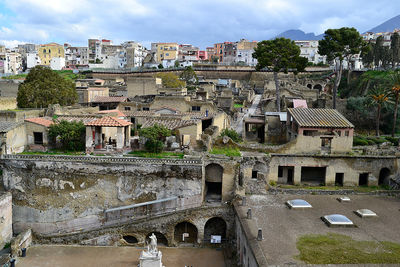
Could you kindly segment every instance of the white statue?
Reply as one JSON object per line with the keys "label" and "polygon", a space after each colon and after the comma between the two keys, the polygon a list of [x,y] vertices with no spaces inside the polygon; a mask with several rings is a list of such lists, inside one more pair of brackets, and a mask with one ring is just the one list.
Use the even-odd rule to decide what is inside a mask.
{"label": "white statue", "polygon": [[150,237],[150,244],[148,246],[148,252],[154,254],[152,253],[157,254],[158,251],[157,246],[157,239],[153,232],[152,235]]}

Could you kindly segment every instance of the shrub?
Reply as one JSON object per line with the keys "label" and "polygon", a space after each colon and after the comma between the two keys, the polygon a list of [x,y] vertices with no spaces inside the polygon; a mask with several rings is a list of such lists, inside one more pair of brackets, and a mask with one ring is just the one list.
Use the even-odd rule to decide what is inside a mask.
{"label": "shrub", "polygon": [[223,136],[227,136],[233,140],[235,142],[241,142],[242,140],[238,133],[234,130],[232,129],[224,129],[223,132],[222,130],[220,135],[221,137]]}
{"label": "shrub", "polygon": [[391,142],[393,145],[398,146],[399,144],[399,138],[392,137],[390,136],[386,136],[388,137],[384,137],[387,141]]}
{"label": "shrub", "polygon": [[49,127],[49,136],[55,140],[58,138],[60,139],[63,149],[70,151],[80,151],[84,150],[85,146],[85,141],[86,128],[82,121],[78,122],[70,122],[63,120],[61,122],[53,124]]}
{"label": "shrub", "polygon": [[369,142],[367,140],[363,138],[358,136],[354,136],[353,139],[353,146],[364,146],[369,145]]}
{"label": "shrub", "polygon": [[155,124],[154,126],[145,128],[141,128],[139,131],[139,135],[144,137],[148,139],[145,144],[146,151],[147,150],[156,153],[160,153],[162,150],[164,146],[164,142],[166,137],[171,135],[171,131],[167,128],[166,127],[161,125]]}

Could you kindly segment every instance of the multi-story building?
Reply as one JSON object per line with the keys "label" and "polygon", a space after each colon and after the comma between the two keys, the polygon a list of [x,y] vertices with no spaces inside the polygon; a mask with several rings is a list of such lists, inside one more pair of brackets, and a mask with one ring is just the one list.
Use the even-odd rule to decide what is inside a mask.
{"label": "multi-story building", "polygon": [[96,63],[96,59],[99,59],[100,61],[100,56],[103,44],[104,45],[111,45],[113,41],[105,39],[100,40],[96,39],[88,39],[88,58],[89,56],[88,62],[91,63]]}
{"label": "multi-story building", "polygon": [[253,66],[257,65],[257,59],[253,58],[252,53],[253,55],[254,50],[257,46],[257,41],[250,41],[243,39],[241,39],[237,44],[237,51],[235,61],[235,63],[241,63],[246,65]]}
{"label": "multi-story building", "polygon": [[40,45],[40,46],[38,50],[38,55],[41,61],[41,64],[45,66],[50,66],[51,64],[52,59],[57,58],[63,58],[65,62],[65,55],[64,48],[63,46],[56,43],[48,43],[50,44],[46,44]]}
{"label": "multi-story building", "polygon": [[66,44],[65,47],[65,60],[66,66],[77,65],[86,65],[90,62],[89,61],[88,47],[76,47],[70,46]]}
{"label": "multi-story building", "polygon": [[37,52],[31,52],[26,54],[26,65],[27,69],[30,69],[38,65],[41,65],[41,61],[40,57],[39,57]]}
{"label": "multi-story building", "polygon": [[315,64],[317,64],[321,63],[326,64],[326,56],[323,56],[318,53],[318,40],[305,40],[303,41],[295,41],[295,43],[300,49],[300,56],[303,57],[307,58],[309,62],[311,62]]}
{"label": "multi-story building", "polygon": [[23,70],[22,65],[22,61],[21,54],[14,50],[10,50],[12,51],[6,51],[5,53],[1,53],[0,56],[0,61],[2,62],[1,66],[4,74],[17,74]]}
{"label": "multi-story building", "polygon": [[179,46],[177,43],[159,43],[156,45],[157,49],[155,56],[155,59],[157,63],[161,63],[164,67],[170,67],[174,66],[175,61],[178,60],[178,56]]}
{"label": "multi-story building", "polygon": [[148,53],[145,47],[141,44],[137,42],[130,41],[122,44],[125,50],[126,54],[126,65],[125,67],[129,69],[141,67],[143,64],[144,59]]}
{"label": "multi-story building", "polygon": [[214,45],[214,56],[217,58],[219,63],[222,63],[223,62],[224,54],[224,43],[217,43],[215,44]]}
{"label": "multi-story building", "polygon": [[231,64],[235,62],[236,57],[237,53],[237,43],[233,42],[226,42],[225,41],[224,46],[223,63],[227,64]]}
{"label": "multi-story building", "polygon": [[190,61],[188,62],[198,61],[198,56],[199,48],[194,46],[190,44],[181,44],[180,46],[179,44],[178,60],[181,62]]}
{"label": "multi-story building", "polygon": [[197,56],[199,60],[204,61],[208,60],[208,55],[207,51],[201,50],[198,51],[198,56]]}
{"label": "multi-story building", "polygon": [[206,49],[207,57],[208,61],[212,62],[214,57],[215,57],[215,48],[213,47],[207,47]]}

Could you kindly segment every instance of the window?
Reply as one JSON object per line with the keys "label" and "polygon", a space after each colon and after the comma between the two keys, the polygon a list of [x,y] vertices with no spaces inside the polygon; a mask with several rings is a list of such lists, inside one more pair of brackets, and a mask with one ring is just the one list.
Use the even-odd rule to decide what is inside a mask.
{"label": "window", "polygon": [[257,179],[258,171],[253,170],[252,173],[252,179]]}
{"label": "window", "polygon": [[43,144],[43,133],[41,132],[36,132],[32,133],[34,134],[34,144],[38,144],[41,145]]}
{"label": "window", "polygon": [[347,129],[345,132],[345,136],[348,137],[349,135],[349,131]]}
{"label": "window", "polygon": [[131,109],[131,107],[126,107],[124,108],[126,111],[130,111]]}
{"label": "window", "polygon": [[192,106],[192,111],[200,111],[200,106]]}
{"label": "window", "polygon": [[149,111],[149,107],[143,107],[142,110],[145,111]]}

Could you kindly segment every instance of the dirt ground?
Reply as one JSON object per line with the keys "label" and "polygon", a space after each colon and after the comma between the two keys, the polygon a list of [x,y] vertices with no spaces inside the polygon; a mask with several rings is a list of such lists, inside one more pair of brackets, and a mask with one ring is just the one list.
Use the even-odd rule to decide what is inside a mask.
{"label": "dirt ground", "polygon": [[[18,258],[16,266],[19,267],[70,267],[74,266],[87,267],[107,267],[111,266],[116,267],[134,267],[138,266],[140,253],[143,249],[130,247],[99,247],[77,246],[33,246],[28,249],[26,258]],[[162,263],[167,267],[182,267],[186,266],[201,267],[221,267],[225,266],[223,254],[222,250],[211,249],[207,248],[160,248],[162,255]]]}

